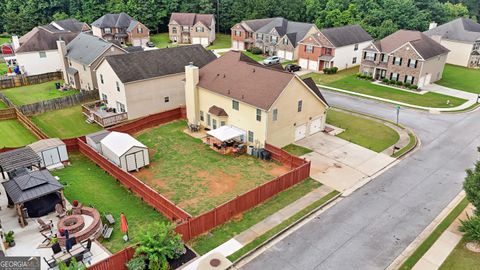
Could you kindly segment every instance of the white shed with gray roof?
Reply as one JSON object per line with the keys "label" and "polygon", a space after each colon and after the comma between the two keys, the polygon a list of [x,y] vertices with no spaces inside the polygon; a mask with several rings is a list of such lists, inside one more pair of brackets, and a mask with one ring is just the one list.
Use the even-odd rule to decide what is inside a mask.
{"label": "white shed with gray roof", "polygon": [[53,169],[58,168],[63,168],[64,164],[68,162],[69,159],[67,149],[65,143],[61,140],[57,138],[53,138],[49,139],[46,139],[35,142],[28,146],[40,157],[41,161],[41,168]]}
{"label": "white shed with gray roof", "polygon": [[102,155],[125,171],[135,171],[149,164],[148,148],[143,144],[128,134],[119,132],[112,131],[100,141]]}

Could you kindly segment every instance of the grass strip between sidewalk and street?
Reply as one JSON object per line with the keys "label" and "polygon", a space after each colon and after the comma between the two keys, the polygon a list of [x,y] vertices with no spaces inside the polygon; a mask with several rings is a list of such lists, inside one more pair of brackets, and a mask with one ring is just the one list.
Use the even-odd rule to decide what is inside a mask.
{"label": "grass strip between sidewalk and street", "polygon": [[409,132],[408,134],[409,136],[409,143],[404,147],[393,154],[392,157],[397,158],[408,152],[417,146],[417,139],[415,135],[413,133]]}
{"label": "grass strip between sidewalk and street", "polygon": [[337,191],[333,191],[328,194],[320,199],[314,202],[305,208],[273,228],[257,238],[234,253],[227,257],[230,261],[234,262],[249,252],[264,244],[266,242],[273,237],[277,235],[290,226],[301,219],[309,214],[313,211],[322,206],[340,193]]}
{"label": "grass strip between sidewalk and street", "polygon": [[402,265],[399,269],[404,270],[412,269],[415,265],[424,255],[438,239],[441,235],[455,220],[459,216],[469,203],[465,197],[442,221],[422,243],[418,247]]}
{"label": "grass strip between sidewalk and street", "polygon": [[310,192],[320,187],[320,183],[310,178],[308,178],[284,191],[277,194],[263,203],[247,211],[235,218],[215,228],[208,233],[198,237],[189,241],[187,244],[199,254],[203,255],[210,251],[254,225],[304,196]]}

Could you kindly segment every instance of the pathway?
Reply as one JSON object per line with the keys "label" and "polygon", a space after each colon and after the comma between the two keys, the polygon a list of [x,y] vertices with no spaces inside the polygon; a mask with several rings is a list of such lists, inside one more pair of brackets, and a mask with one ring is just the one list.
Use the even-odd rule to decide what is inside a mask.
{"label": "pathway", "polygon": [[312,191],[296,201],[280,210],[274,214],[268,217],[241,233],[232,238],[221,245],[195,260],[183,268],[184,270],[205,269],[205,267],[211,259],[218,258],[222,263],[222,269],[226,269],[231,264],[226,257],[236,252],[246,245],[284,221],[288,219],[311,204],[335,190],[323,184],[322,186]]}

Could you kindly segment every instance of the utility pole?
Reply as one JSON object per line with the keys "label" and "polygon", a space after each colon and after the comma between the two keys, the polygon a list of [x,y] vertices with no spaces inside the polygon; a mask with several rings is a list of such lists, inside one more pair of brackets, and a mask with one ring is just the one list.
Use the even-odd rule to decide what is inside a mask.
{"label": "utility pole", "polygon": [[399,121],[399,117],[400,109],[401,109],[400,105],[396,105],[396,123],[398,127]]}

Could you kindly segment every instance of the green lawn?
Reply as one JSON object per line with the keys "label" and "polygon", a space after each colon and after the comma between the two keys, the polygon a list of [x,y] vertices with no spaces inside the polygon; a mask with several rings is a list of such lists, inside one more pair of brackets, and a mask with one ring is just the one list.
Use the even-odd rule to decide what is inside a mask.
{"label": "green lawn", "polygon": [[3,109],[8,108],[6,104],[1,100],[0,101],[0,109]]}
{"label": "green lawn", "polygon": [[[138,232],[144,227],[151,223],[158,221],[168,221],[166,218],[126,189],[112,177],[106,173],[94,163],[86,157],[80,153],[70,152],[69,157],[71,165],[61,170],[54,171],[53,174],[60,177],[60,182],[66,186],[64,190],[66,198],[70,201],[77,200],[85,205],[93,205],[103,216],[103,213],[110,213],[114,216],[116,220],[113,233],[110,239],[101,241],[106,248],[113,253],[122,249],[135,243],[135,239]],[[129,229],[130,242],[125,243],[122,238],[122,234],[119,229],[121,212],[123,211],[128,221]]]}
{"label": "green lawn", "polygon": [[37,138],[16,119],[11,119],[9,120],[0,120],[0,148],[7,147],[15,147],[24,146],[38,140]]}
{"label": "green lawn", "polygon": [[318,84],[322,84],[326,85],[327,84],[353,75],[357,73],[358,73],[359,69],[358,67],[354,67],[352,68],[339,71],[335,74],[331,74],[315,73],[314,72],[301,76],[302,80],[303,79],[310,77]]}
{"label": "green lawn", "polygon": [[5,43],[10,43],[11,37],[5,36],[0,36],[0,45],[4,44]]}
{"label": "green lawn", "polygon": [[190,246],[198,253],[202,255],[206,253],[227,241],[231,238],[249,228],[264,219],[297,200],[313,190],[321,186],[321,184],[314,180],[309,178],[294,186],[287,190],[276,195],[262,204],[251,209],[242,214],[239,218],[233,219],[226,223],[217,227],[207,234],[198,237],[188,242]]}
{"label": "green lawn", "polygon": [[58,110],[48,112],[31,117],[32,121],[50,137],[71,138],[81,136],[101,130],[100,126],[94,123],[90,124],[86,123],[86,118],[82,112],[81,105],[74,106]]}
{"label": "green lawn", "polygon": [[[462,212],[468,204],[468,201],[465,197],[445,218],[415,251],[410,256],[402,265],[399,269],[404,270],[412,269],[414,266],[420,259],[430,248],[441,235],[454,221]],[[457,268],[460,269],[477,269],[475,268]],[[446,269],[452,269],[450,268],[443,268]]]}
{"label": "green lawn", "polygon": [[259,55],[253,54],[250,52],[246,51],[242,51],[242,53],[243,53],[251,58],[256,61],[259,62],[265,59],[266,57],[262,55]]}
{"label": "green lawn", "polygon": [[480,93],[480,69],[472,69],[453,65],[447,64],[444,70],[442,80],[435,82],[438,84],[443,86],[452,88],[468,92],[475,93]]}
{"label": "green lawn", "polygon": [[212,45],[211,45],[206,48],[212,50],[216,49],[220,49],[229,48],[231,47],[231,36],[226,34],[216,33],[216,37],[215,40]]}
{"label": "green lawn", "polygon": [[479,269],[480,265],[480,254],[468,250],[465,246],[467,242],[462,239],[457,245],[444,262],[438,270],[474,270]]}
{"label": "green lawn", "polygon": [[398,157],[402,155],[416,146],[417,140],[414,134],[413,134],[409,132],[408,134],[409,136],[409,142],[406,146],[399,150],[395,152],[392,156],[393,157]]}
{"label": "green lawn", "polygon": [[175,44],[170,42],[169,36],[167,31],[167,33],[163,33],[155,34],[150,36],[150,41],[152,41],[155,45],[156,47],[160,48],[173,47],[178,46]]}
{"label": "green lawn", "polygon": [[234,262],[247,253],[256,248],[272,237],[279,233],[312,211],[321,206],[331,199],[338,195],[340,193],[337,191],[333,191],[321,198],[289,218],[268,231],[243,247],[239,250],[227,257],[230,261]]}
{"label": "green lawn", "polygon": [[293,155],[300,156],[304,155],[308,153],[312,152],[312,150],[304,147],[293,144],[290,144],[282,148],[284,150]]}
{"label": "green lawn", "polygon": [[55,81],[51,81],[44,83],[19,87],[7,89],[2,91],[5,95],[8,98],[16,105],[22,105],[35,103],[43,100],[47,100],[75,94],[79,92],[78,90],[59,91],[55,89]]}
{"label": "green lawn", "polygon": [[[437,108],[446,108],[458,106],[466,102],[466,100],[454,97],[431,92],[422,95],[378,85],[373,84],[369,81],[357,79],[354,74],[326,84],[328,86],[341,89],[377,97],[388,99],[413,105]],[[448,100],[450,104],[446,104]]]}
{"label": "green lawn", "polygon": [[6,73],[7,71],[8,73],[8,68],[5,62],[0,62],[0,75],[2,75]]}
{"label": "green lawn", "polygon": [[263,161],[248,155],[242,155],[238,157],[217,153],[199,139],[193,138],[182,131],[187,128],[186,121],[180,120],[146,130],[136,135],[137,139],[149,147],[153,154],[149,168],[145,168],[134,174],[140,179],[177,204],[191,214],[196,215],[205,212],[242,194],[289,171],[289,168],[276,163]]}
{"label": "green lawn", "polygon": [[337,135],[339,137],[346,140],[377,152],[381,152],[394,144],[399,140],[399,136],[397,132],[381,123],[345,112],[331,109],[327,112],[327,123],[340,128],[345,129],[345,131]]}

